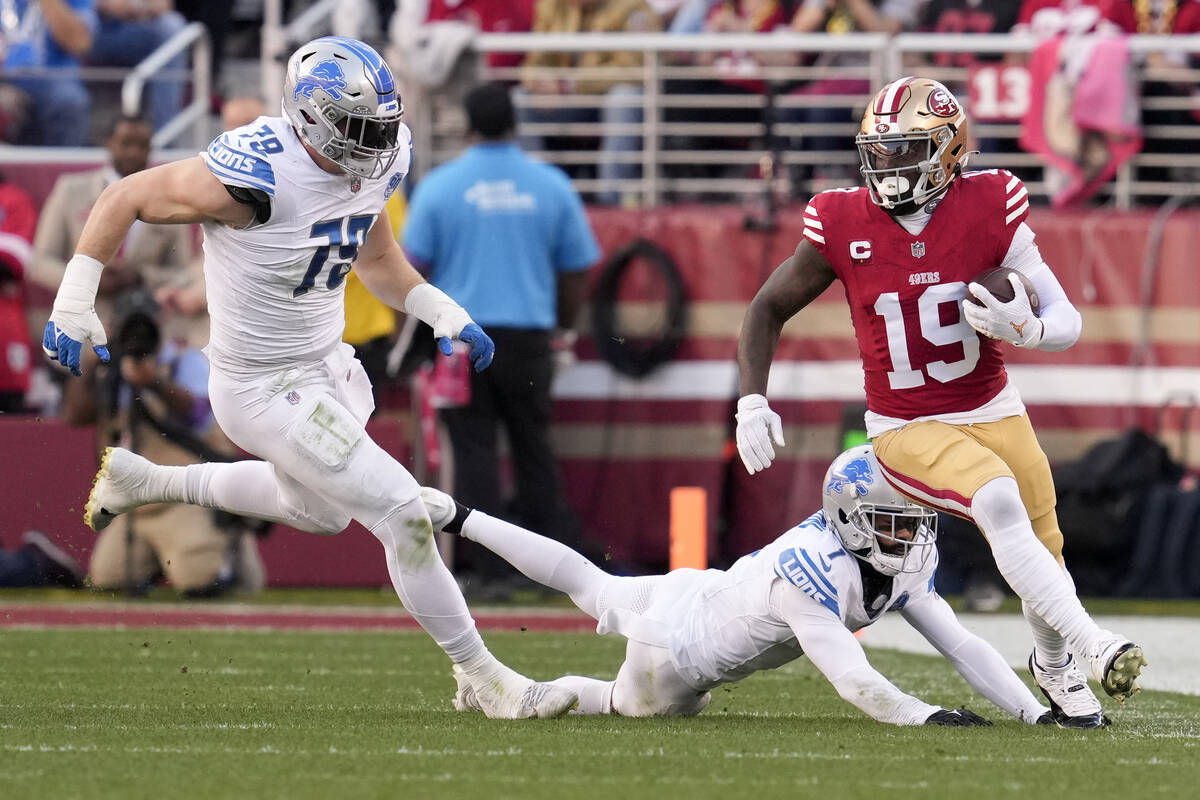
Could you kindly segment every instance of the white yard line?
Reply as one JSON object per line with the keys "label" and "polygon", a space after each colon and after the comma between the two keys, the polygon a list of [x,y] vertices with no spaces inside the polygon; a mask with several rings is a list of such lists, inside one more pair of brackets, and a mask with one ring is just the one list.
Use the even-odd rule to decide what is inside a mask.
{"label": "white yard line", "polygon": [[[1098,625],[1129,637],[1143,647],[1149,664],[1139,681],[1143,688],[1200,695],[1200,619],[1180,617],[1113,616],[1096,618]],[[1032,645],[1031,633],[1023,617],[1013,614],[964,614],[957,615],[966,627],[992,644],[1010,664],[1024,670]],[[860,639],[866,646],[937,656],[937,651],[897,614],[890,614],[864,630]]]}

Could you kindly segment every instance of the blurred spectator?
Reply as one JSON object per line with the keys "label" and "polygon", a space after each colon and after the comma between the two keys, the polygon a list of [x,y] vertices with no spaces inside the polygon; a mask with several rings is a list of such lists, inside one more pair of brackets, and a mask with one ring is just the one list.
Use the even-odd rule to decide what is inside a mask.
{"label": "blurred spectator", "polygon": [[[498,33],[514,33],[529,32],[533,25],[534,0],[400,0],[395,14],[390,17],[389,29],[392,41],[400,46],[396,54],[406,71],[429,85],[435,85],[449,73],[452,63],[475,32]],[[518,67],[524,58],[521,52],[487,54],[486,63],[493,68]]]}
{"label": "blurred spectator", "polygon": [[1099,6],[1105,0],[1024,0],[1020,5],[1017,24],[1012,29],[1018,33],[1031,33],[1039,38],[1046,39],[1063,35],[1076,35],[1097,32],[1102,29],[1110,29],[1112,25],[1105,20]]}
{"label": "blurred spectator", "polygon": [[[805,0],[792,18],[791,29],[799,33],[825,32],[834,34],[882,32],[893,35],[916,27],[919,0]],[[784,120],[834,129],[841,128],[846,132],[835,135],[805,134],[802,148],[831,154],[844,152],[852,142],[860,112],[847,106],[788,108],[779,114]],[[806,95],[870,95],[871,85],[869,78],[833,77],[812,82],[793,94]],[[818,56],[812,66],[842,69],[855,66],[865,67],[869,61],[867,54],[849,53],[826,53]],[[832,180],[839,183],[857,174],[857,167],[846,165],[817,165],[811,171],[809,177],[820,180]]]}
{"label": "blurred spectator", "polygon": [[[723,0],[680,0],[670,17],[667,29],[670,33],[683,34],[693,34],[702,32],[710,10]],[[665,18],[661,2],[651,4]]]}
{"label": "blurred spectator", "polygon": [[266,105],[259,96],[240,95],[225,100],[222,106],[221,113],[222,131],[228,131],[246,125],[267,114]]}
{"label": "blurred spectator", "polygon": [[[1200,0],[1101,0],[1101,12],[1106,19],[1127,34],[1200,34]],[[1200,87],[1195,80],[1183,81],[1164,80],[1152,73],[1142,75],[1141,92],[1142,98],[1165,98],[1168,103],[1187,98],[1193,99],[1193,108],[1143,108],[1141,119],[1143,127],[1178,126],[1194,129],[1200,118]],[[1146,135],[1142,151],[1153,153],[1195,154],[1200,151],[1200,139],[1190,136]],[[1150,52],[1139,57],[1150,70],[1178,68],[1200,68],[1200,53],[1168,52]],[[1195,182],[1200,175],[1196,166],[1176,166],[1168,167],[1139,167],[1138,176],[1141,180]]]}
{"label": "blurred spectator", "polygon": [[[1020,6],[1010,0],[930,0],[922,9],[918,25],[920,31],[951,34],[982,34],[1010,32],[1017,23]],[[942,52],[933,54],[932,62],[939,67],[955,66],[966,67],[978,61],[1000,60],[1003,56],[992,54]],[[956,88],[946,82],[953,92]]]}
{"label": "blurred spectator", "polygon": [[5,0],[0,15],[3,37],[0,47],[3,51],[4,80],[24,95],[24,105],[14,140],[16,144],[54,146],[82,146],[85,142],[91,102],[87,90],[78,73],[80,58],[91,48],[97,23],[93,0]]}
{"label": "blurred spectator", "polygon": [[80,588],[83,584],[84,573],[76,560],[52,542],[42,532],[31,530],[22,535],[22,546],[9,552],[0,547],[0,588],[22,588],[52,586],[61,586],[69,588]]}
{"label": "blurred spectator", "polygon": [[1046,162],[1045,182],[1053,206],[1062,207],[1085,202],[1116,174],[1118,168],[1141,148],[1138,85],[1128,44],[1116,26],[1103,17],[1100,6],[1075,0],[1025,0],[1017,28],[1047,38],[1034,50],[1028,65],[1030,76],[1030,105],[1021,122],[1020,145],[1027,151],[1039,154]]}
{"label": "blurred spectator", "polygon": [[[470,91],[464,105],[475,143],[459,157],[431,171],[414,190],[402,239],[410,259],[436,287],[453,294],[496,342],[496,359],[486,372],[461,371],[460,384],[469,383],[468,398],[441,412],[453,446],[455,496],[462,502],[574,546],[579,542],[578,523],[566,503],[561,476],[549,440],[556,338],[562,350],[568,349],[587,285],[586,270],[599,258],[599,251],[578,195],[560,169],[532,159],[513,141],[515,118],[508,90],[500,84],[487,84]],[[501,561],[477,546],[467,551],[476,579],[486,584],[510,573]],[[503,502],[497,436],[500,425],[506,430],[516,492],[510,505]]]}
{"label": "blurred spectator", "polygon": [[[173,10],[173,0],[97,0],[96,5],[99,15],[99,28],[87,60],[89,64],[101,66],[134,67],[186,26],[185,18]],[[182,106],[187,58],[186,49],[166,64],[162,71],[167,74],[148,82],[146,90],[150,118],[156,131],[179,113]]]}
{"label": "blurred spectator", "polygon": [[[198,348],[181,347],[163,338],[156,305],[148,291],[137,288],[122,295],[115,304],[110,343],[112,363],[102,366],[89,350],[82,379],[68,382],[64,397],[64,416],[71,425],[96,424],[99,452],[112,445],[122,446],[161,464],[180,465],[231,459],[232,447],[216,425],[208,401],[208,361]],[[181,504],[153,504],[120,516],[98,536],[89,567],[90,580],[95,588],[143,591],[162,577],[181,593],[204,597],[230,590],[249,592],[260,590],[266,580],[249,520],[214,513],[211,509]]]}
{"label": "blurred spectator", "polygon": [[[105,187],[123,177],[148,167],[151,132],[150,124],[141,118],[123,117],[117,119],[105,141],[111,164],[92,171],[65,174],[59,177],[42,209],[34,242],[34,263],[30,279],[53,292],[57,290],[90,210]],[[97,300],[97,311],[105,321],[113,296],[130,287],[143,284],[153,290],[169,285],[186,285],[196,280],[196,270],[191,266],[194,234],[189,226],[151,225],[136,221],[113,263],[108,265],[101,280]]]}
{"label": "blurred spectator", "polygon": [[209,34],[211,45],[212,85],[215,89],[220,86],[221,71],[226,59],[226,46],[227,38],[233,24],[233,10],[237,0],[174,0],[174,7],[189,21],[197,21],[204,24]]}
{"label": "blurred spectator", "polygon": [[[600,122],[602,126],[598,178],[606,183],[597,196],[597,202],[610,204],[619,202],[625,189],[615,182],[634,179],[640,175],[640,165],[631,155],[641,148],[641,136],[621,129],[640,125],[642,121],[641,84],[610,78],[585,78],[577,80],[563,71],[573,67],[590,68],[639,67],[643,62],[643,54],[630,51],[595,51],[579,53],[536,51],[528,54],[524,62],[527,73],[523,81],[520,115],[521,126],[536,123]],[[537,0],[533,31],[540,33],[650,32],[659,30],[657,17],[643,0]],[[531,102],[551,96],[603,95],[596,107],[577,107],[559,103],[532,107]],[[526,150],[538,152],[546,148],[542,136],[522,131],[522,142]]]}
{"label": "blurred spectator", "polygon": [[[788,23],[782,4],[777,0],[724,0],[711,8],[703,27],[703,33],[752,33],[769,32]],[[696,55],[697,63],[712,64],[725,75],[724,82],[756,94],[765,91],[764,81],[760,78],[760,67],[774,65],[793,65],[796,60],[794,55],[789,53],[748,53],[744,51],[730,51],[722,53],[714,51],[702,51]]]}
{"label": "blurred spectator", "polygon": [[25,411],[25,396],[30,387],[32,371],[32,349],[25,316],[24,277],[32,259],[32,240],[37,218],[36,205],[27,193],[0,174],[0,414]]}

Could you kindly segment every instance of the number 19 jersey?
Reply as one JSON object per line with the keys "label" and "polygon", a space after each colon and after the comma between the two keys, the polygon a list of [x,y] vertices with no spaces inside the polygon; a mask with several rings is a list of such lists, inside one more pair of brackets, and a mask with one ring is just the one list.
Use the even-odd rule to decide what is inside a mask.
{"label": "number 19 jersey", "polygon": [[400,152],[388,173],[376,180],[325,172],[312,159],[289,124],[284,118],[262,117],[248,125],[220,135],[201,156],[212,173],[226,186],[258,190],[270,198],[270,216],[266,221],[240,230],[215,222],[203,224],[205,269],[211,330],[207,353],[213,367],[229,375],[254,375],[325,357],[340,343],[344,327],[344,280],[367,233],[409,169],[411,144],[408,128],[400,126]]}
{"label": "number 19 jersey", "polygon": [[865,188],[825,191],[812,198],[804,213],[804,236],[823,254],[844,286],[863,363],[868,410],[883,416],[904,419],[970,411],[992,400],[1008,383],[999,342],[978,334],[962,316],[961,303],[968,295],[966,284],[980,272],[1002,264],[1018,226],[1028,215],[1027,191],[1020,180],[1005,170],[966,173],[952,184],[922,231],[914,236],[871,201]]}

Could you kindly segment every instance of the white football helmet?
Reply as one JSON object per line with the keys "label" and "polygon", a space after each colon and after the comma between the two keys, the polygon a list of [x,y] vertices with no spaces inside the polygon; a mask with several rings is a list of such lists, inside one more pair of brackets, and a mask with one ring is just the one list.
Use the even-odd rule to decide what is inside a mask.
{"label": "white football helmet", "polygon": [[303,141],[350,173],[364,178],[375,179],[385,174],[396,158],[399,148],[399,129],[403,110],[391,70],[380,55],[370,46],[351,38],[330,36],[314,40],[300,47],[289,59],[282,98],[283,113]]}
{"label": "white football helmet", "polygon": [[906,498],[884,480],[871,445],[867,444],[848,449],[835,459],[826,473],[823,488],[823,509],[825,517],[848,551],[882,574],[892,576],[902,573],[919,572],[934,553],[937,524],[937,513]]}
{"label": "white football helmet", "polygon": [[894,216],[911,214],[932,200],[944,194],[965,166],[968,156],[968,119],[954,95],[941,83],[927,78],[906,77],[890,82],[878,92],[866,109],[855,141],[860,153],[863,174],[872,200]]}

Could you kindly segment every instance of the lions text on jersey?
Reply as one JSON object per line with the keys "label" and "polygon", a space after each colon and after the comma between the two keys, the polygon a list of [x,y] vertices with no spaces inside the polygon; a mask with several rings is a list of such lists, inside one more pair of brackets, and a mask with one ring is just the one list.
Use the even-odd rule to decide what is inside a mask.
{"label": "lions text on jersey", "polygon": [[816,195],[805,209],[805,238],[823,254],[845,287],[863,363],[868,409],[880,415],[904,419],[974,410],[997,396],[1007,383],[1000,342],[978,334],[963,317],[960,306],[967,293],[967,283],[984,269],[1002,264],[1016,231],[1029,214],[1027,192],[1020,180],[1004,169],[966,173],[952,184],[920,234],[911,234],[871,201],[865,188],[829,190]]}
{"label": "lions text on jersey", "polygon": [[344,327],[343,282],[368,232],[410,166],[411,136],[406,126],[400,125],[400,151],[390,171],[377,180],[325,172],[312,160],[286,119],[264,116],[250,124],[220,135],[202,155],[207,167],[226,186],[257,190],[270,198],[270,214],[266,221],[240,230],[213,221],[204,225],[204,250],[211,332],[207,353],[214,367],[228,374],[254,374],[325,357],[340,341]]}

